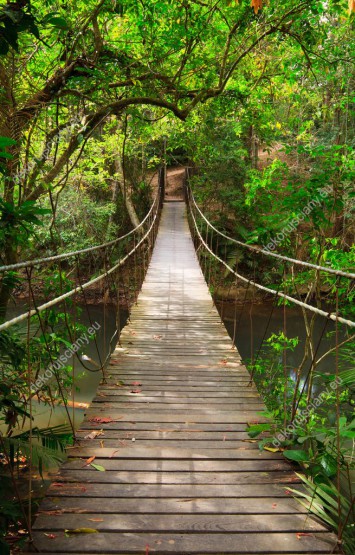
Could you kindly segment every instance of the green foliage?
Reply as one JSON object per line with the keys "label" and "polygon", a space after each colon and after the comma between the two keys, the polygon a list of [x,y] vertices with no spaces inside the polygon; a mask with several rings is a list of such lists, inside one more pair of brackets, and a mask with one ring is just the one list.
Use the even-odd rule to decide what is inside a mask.
{"label": "green foliage", "polygon": [[10,464],[15,467],[20,456],[24,456],[27,460],[31,459],[33,466],[39,470],[41,477],[43,477],[43,470],[55,467],[66,459],[65,446],[71,442],[72,438],[72,430],[66,425],[58,425],[58,426],[41,429],[35,427],[30,431],[23,432],[7,438],[2,438],[6,451],[9,455]]}
{"label": "green foliage", "polygon": [[341,538],[341,542],[347,553],[352,554],[355,548],[354,529],[354,523],[351,516],[352,510],[347,496],[339,492],[332,481],[328,479],[320,482],[313,479],[309,479],[302,474],[298,474],[306,489],[306,493],[294,490],[289,490],[296,494],[296,499],[309,511],[317,516],[328,524],[334,529],[340,531]]}
{"label": "green foliage", "polygon": [[0,198],[0,247],[4,248],[8,240],[10,239],[13,246],[17,245],[22,246],[26,245],[30,236],[34,233],[35,226],[39,226],[43,225],[43,221],[38,217],[50,213],[50,210],[41,208],[33,201],[26,201],[17,206],[13,203],[7,202]]}
{"label": "green foliage", "polygon": [[[62,193],[60,204],[56,213],[55,228],[50,233],[49,229],[50,215],[45,220],[45,225],[37,232],[36,236],[44,252],[49,252],[54,248],[60,253],[84,248],[110,240],[117,236],[118,226],[113,226],[109,231],[107,228],[107,223],[115,208],[113,204],[92,198],[92,194],[88,191],[84,189],[73,189],[69,188]],[[42,200],[42,206],[45,207],[49,206],[49,200]],[[46,209],[49,215],[50,210]]]}
{"label": "green foliage", "polygon": [[27,0],[20,2],[9,2],[0,8],[0,56],[6,55],[8,53],[10,48],[13,48],[17,52],[19,47],[18,41],[19,33],[26,32],[31,33],[34,37],[39,38],[39,31],[35,19],[30,10],[30,2]]}

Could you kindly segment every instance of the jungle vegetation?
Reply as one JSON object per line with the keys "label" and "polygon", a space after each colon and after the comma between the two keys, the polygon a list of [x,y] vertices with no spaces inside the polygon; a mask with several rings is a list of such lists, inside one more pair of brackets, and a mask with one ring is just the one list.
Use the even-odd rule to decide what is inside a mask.
{"label": "jungle vegetation", "polygon": [[[62,0],[20,0],[0,5],[0,260],[2,266],[88,247],[111,240],[137,226],[147,212],[154,196],[156,173],[162,165],[189,167],[195,198],[216,227],[235,239],[289,256],[346,271],[354,271],[355,80],[354,0]],[[0,544],[5,554],[26,537],[32,516],[30,499],[16,488],[16,472],[31,457],[31,464],[40,471],[61,459],[72,432],[66,427],[27,430],[22,425],[31,419],[29,385],[41,369],[57,358],[63,344],[69,345],[80,330],[80,312],[47,310],[43,325],[34,332],[23,325],[0,332],[1,501]],[[327,378],[330,384],[341,374],[341,385],[329,393],[321,411],[315,410],[277,448],[303,465],[309,500],[315,499],[314,510],[337,531],[340,544],[353,554],[354,494],[351,489],[355,432],[354,403],[353,336],[345,329],[342,350],[332,349],[328,355],[334,359],[334,373]],[[310,302],[341,306],[343,316],[354,320],[354,284],[307,270],[293,274],[264,257],[257,266],[247,250],[220,244],[217,248],[246,275],[274,287],[293,287]],[[309,403],[312,387],[302,388],[300,367],[296,386],[285,379],[279,353],[294,348],[296,339],[281,333],[268,338],[262,356],[249,364],[265,394],[272,425],[251,429],[251,434],[277,433]],[[76,270],[74,262],[47,268],[38,277],[36,296],[47,299],[71,288]],[[30,276],[23,270],[2,272],[0,286],[0,322],[4,322],[20,295],[28,295]],[[73,386],[70,364],[57,377],[57,383],[36,392],[39,402],[50,405],[67,398]],[[310,363],[309,384],[317,379],[317,364],[312,336],[313,319],[305,317],[308,339],[303,367]],[[81,260],[85,277],[94,276],[105,263],[103,258]],[[263,437],[260,448],[273,448]],[[36,435],[35,448],[28,446]],[[301,214],[295,226],[288,227]]]}

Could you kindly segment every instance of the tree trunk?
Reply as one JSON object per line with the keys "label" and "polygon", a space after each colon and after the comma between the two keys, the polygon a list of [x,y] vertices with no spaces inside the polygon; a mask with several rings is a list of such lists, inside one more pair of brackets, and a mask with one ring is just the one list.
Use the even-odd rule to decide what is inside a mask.
{"label": "tree trunk", "polygon": [[137,227],[140,222],[131,198],[131,192],[127,188],[125,183],[124,174],[122,166],[122,162],[119,155],[115,156],[114,166],[116,175],[115,180],[119,185],[124,201],[127,212],[133,227]]}
{"label": "tree trunk", "polygon": [[[6,274],[3,274],[2,278],[2,282],[0,286],[0,322],[3,322],[5,320],[7,311],[8,304],[13,290],[13,285],[6,280]],[[18,262],[18,257],[17,250],[13,243],[13,238],[10,236],[6,236],[4,243],[3,252],[5,265],[14,264]]]}

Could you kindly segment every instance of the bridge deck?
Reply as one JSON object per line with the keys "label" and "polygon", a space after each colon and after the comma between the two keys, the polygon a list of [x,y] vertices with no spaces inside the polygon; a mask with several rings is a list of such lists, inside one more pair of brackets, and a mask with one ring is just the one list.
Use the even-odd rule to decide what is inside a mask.
{"label": "bridge deck", "polygon": [[[34,526],[35,547],[42,553],[75,554],[143,554],[154,553],[197,554],[232,554],[330,553],[335,540],[320,523],[309,516],[284,488],[288,485],[300,487],[292,467],[278,453],[260,452],[256,444],[250,441],[246,432],[247,423],[258,419],[263,405],[254,385],[248,386],[249,376],[220,321],[197,261],[188,227],[184,203],[165,203],[153,257],[137,304],[132,311],[131,322],[122,332],[121,341],[112,358],[108,382],[100,387],[78,434],[82,439],[79,447],[69,450],[69,460],[61,469],[58,479],[49,489]],[[93,528],[99,533],[65,534],[65,530]],[[106,471],[98,471],[84,461],[94,456],[94,464],[102,465]],[[103,434],[93,439],[83,439],[94,430],[103,430]]]}

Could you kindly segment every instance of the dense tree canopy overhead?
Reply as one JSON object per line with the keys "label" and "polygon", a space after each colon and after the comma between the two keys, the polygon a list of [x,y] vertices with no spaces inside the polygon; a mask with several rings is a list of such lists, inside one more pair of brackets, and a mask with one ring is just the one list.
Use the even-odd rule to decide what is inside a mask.
{"label": "dense tree canopy overhead", "polygon": [[[95,171],[113,173],[109,168],[114,156],[114,142],[111,137],[116,137],[118,150],[130,147],[129,136],[140,141],[145,132],[147,145],[149,136],[175,133],[176,121],[183,121],[190,138],[183,141],[185,147],[191,144],[189,156],[193,156],[194,134],[207,114],[215,114],[204,125],[226,132],[221,123],[228,118],[229,147],[225,150],[234,158],[236,173],[243,176],[243,157],[233,155],[247,147],[251,159],[258,144],[267,144],[297,130],[298,135],[306,137],[315,121],[332,120],[337,107],[341,113],[350,100],[354,55],[353,26],[353,3],[346,0],[251,0],[121,0],[57,2],[23,1],[6,3],[0,15],[0,72],[1,90],[0,133],[4,152],[0,153],[4,175],[2,187],[4,200],[15,205],[60,193],[85,153],[101,157],[106,163]],[[18,248],[5,243],[3,260],[6,264],[17,260]],[[200,146],[211,154],[208,163],[219,155],[218,146]],[[102,135],[105,128],[102,146],[88,146]],[[306,112],[319,115],[309,124]],[[303,101],[303,116],[298,112]],[[335,141],[344,142],[339,134]]]}
{"label": "dense tree canopy overhead", "polygon": [[[346,18],[345,2],[312,0],[283,2],[276,0],[265,2],[244,0],[239,1],[127,1],[119,2],[104,0],[100,2],[50,3],[42,1],[32,3],[22,2],[24,14],[11,3],[5,12],[12,22],[12,27],[21,26],[17,41],[12,37],[11,47],[1,62],[2,104],[0,133],[17,141],[17,145],[12,148],[14,157],[8,164],[9,175],[14,176],[27,161],[20,160],[20,152],[25,146],[25,135],[33,134],[35,129],[45,134],[41,165],[52,159],[54,145],[53,138],[65,127],[73,129],[67,143],[56,149],[56,157],[38,180],[38,168],[17,195],[10,179],[4,196],[9,200],[16,198],[36,199],[54,181],[71,156],[90,135],[112,115],[120,116],[131,105],[157,106],[166,109],[183,121],[198,104],[229,89],[237,99],[258,80],[267,78],[281,62],[285,50],[292,44],[299,44],[306,63],[310,65],[315,57],[322,57],[321,50],[328,37],[331,22]],[[347,52],[332,52],[333,63],[341,56],[347,58]],[[248,69],[251,59],[256,66],[250,74]]]}

